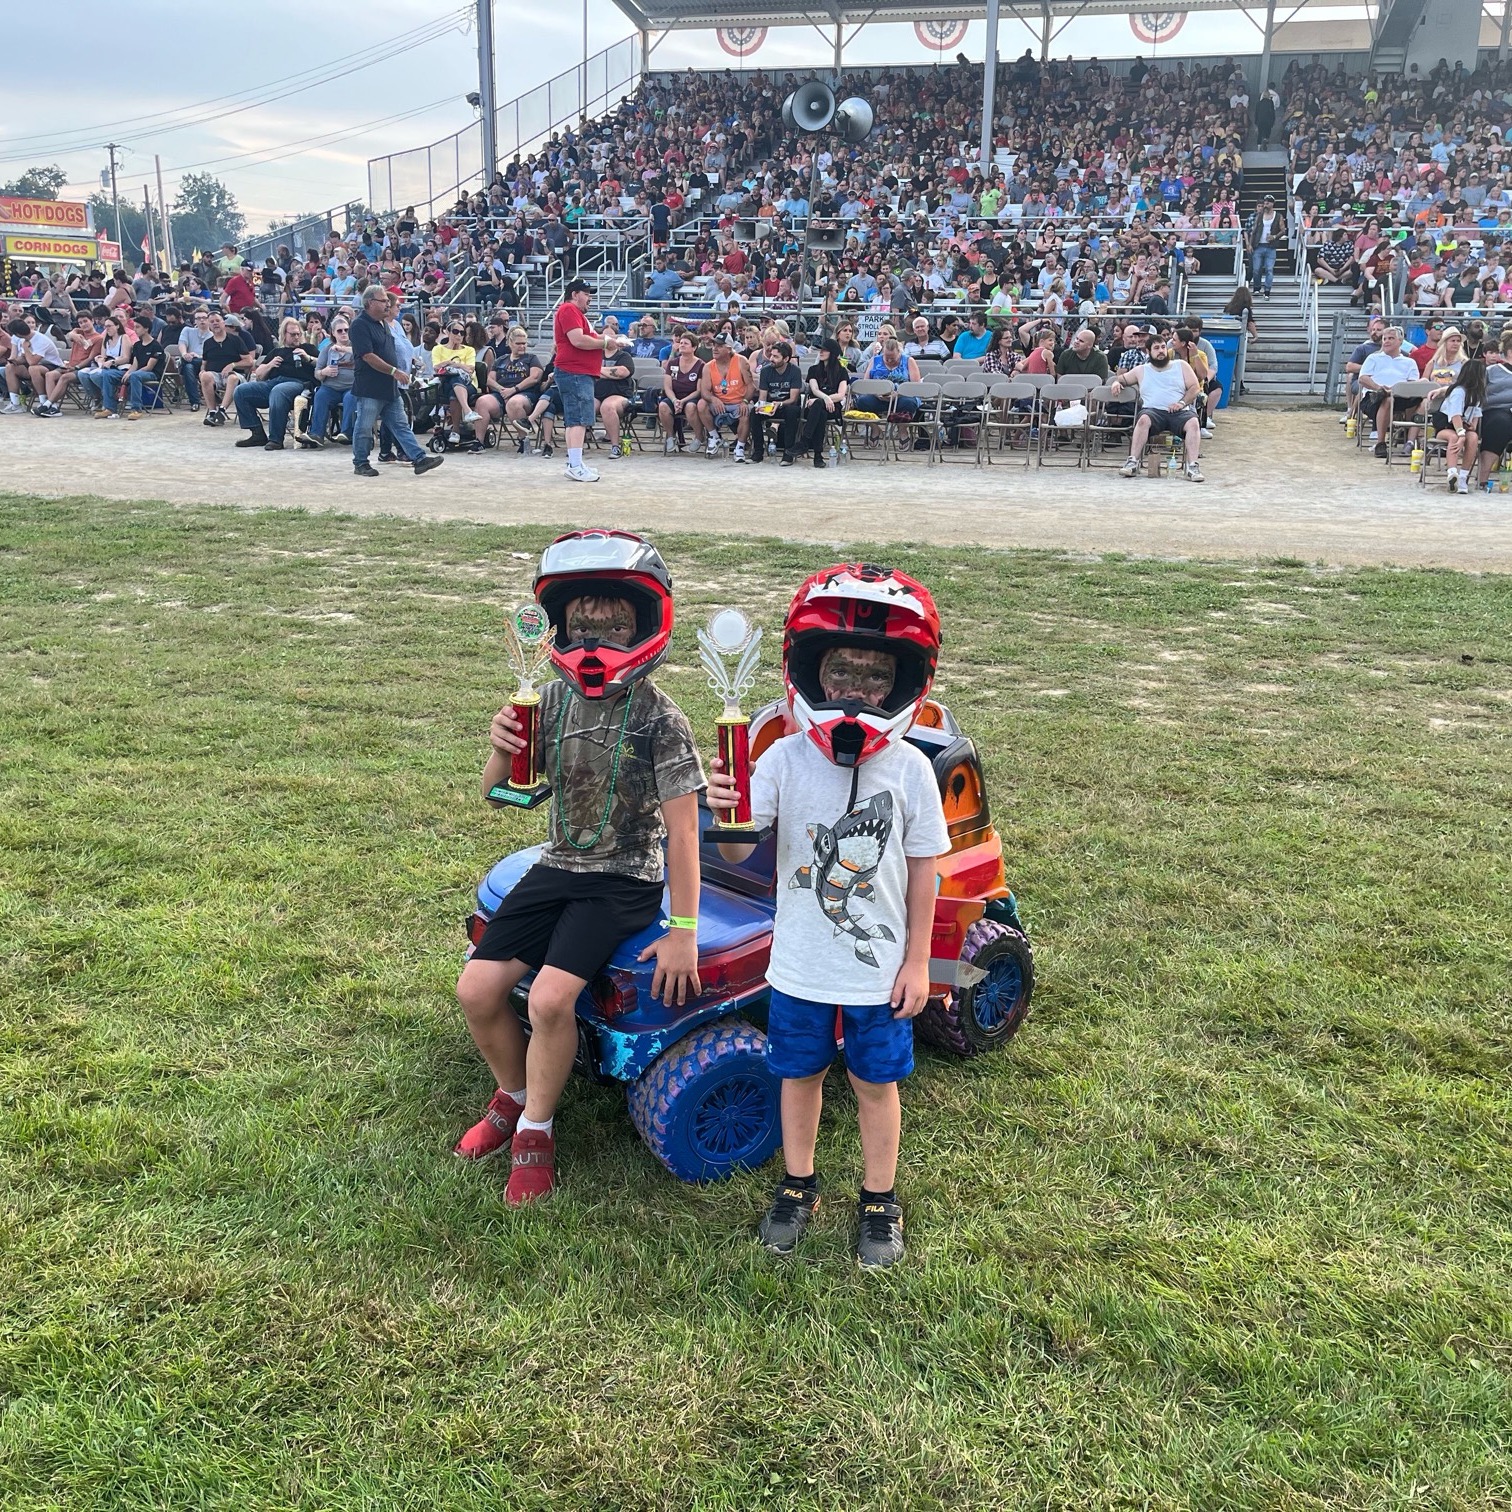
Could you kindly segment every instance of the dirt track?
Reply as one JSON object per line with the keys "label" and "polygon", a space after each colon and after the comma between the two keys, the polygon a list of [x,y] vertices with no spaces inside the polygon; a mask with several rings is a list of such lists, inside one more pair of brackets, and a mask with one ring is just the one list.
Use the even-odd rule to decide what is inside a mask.
{"label": "dirt track", "polygon": [[396,466],[374,481],[355,478],[347,455],[235,450],[235,426],[210,430],[185,411],[136,423],[93,421],[71,410],[62,419],[0,418],[1,487],[46,496],[96,494],[108,497],[553,524],[597,523],[662,529],[734,531],[826,542],[919,540],[1154,555],[1238,558],[1284,556],[1342,564],[1413,564],[1512,572],[1512,494],[1459,496],[1419,487],[1404,464],[1391,469],[1346,445],[1333,415],[1322,412],[1241,411],[1220,416],[1217,439],[1204,447],[1205,482],[1118,478],[1116,472],[925,465],[922,458],[884,467],[860,462],[838,469],[752,467],[651,453],[598,463],[604,480],[595,486],[569,484],[559,462],[497,454],[448,456],[445,466],[420,480]]}

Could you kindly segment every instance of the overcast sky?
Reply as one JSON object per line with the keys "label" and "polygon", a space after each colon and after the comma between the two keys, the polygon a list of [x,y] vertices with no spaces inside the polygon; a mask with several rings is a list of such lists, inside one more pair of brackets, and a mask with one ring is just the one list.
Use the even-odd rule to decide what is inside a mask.
{"label": "overcast sky", "polygon": [[[444,137],[474,119],[464,96],[478,86],[473,5],[441,0],[366,0],[362,7],[309,5],[308,0],[262,0],[255,6],[197,9],[190,25],[183,0],[132,0],[128,33],[113,51],[116,66],[71,71],[64,110],[55,76],[28,69],[8,68],[0,95],[0,182],[34,164],[58,162],[70,175],[68,194],[81,198],[98,185],[109,139],[122,141],[120,188],[138,202],[159,152],[170,201],[182,170],[211,172],[230,185],[255,231],[275,217],[367,197],[367,159]],[[501,103],[576,64],[582,55],[583,0],[548,7],[505,0],[495,6],[497,88]],[[118,26],[117,8],[84,0],[75,26],[60,28],[47,6],[7,5],[5,31],[10,56],[59,61],[57,50],[98,23],[102,36]],[[1254,29],[1241,18],[1192,15],[1164,53],[1259,50]],[[774,29],[749,64],[780,68],[828,65],[833,43],[811,28]],[[1127,56],[1138,50],[1124,18],[1072,23],[1053,49],[1056,54]],[[871,26],[849,43],[847,56],[858,64],[930,60],[908,26]],[[654,67],[734,65],[709,32],[672,34],[653,53]],[[586,0],[590,49],[595,52],[629,34],[631,27],[610,0]],[[999,49],[1006,58],[1022,53],[1030,35],[1005,17]],[[388,51],[393,55],[313,88],[300,87]],[[973,22],[961,49],[980,59],[984,26]],[[132,38],[178,39],[142,50],[140,66]]]}

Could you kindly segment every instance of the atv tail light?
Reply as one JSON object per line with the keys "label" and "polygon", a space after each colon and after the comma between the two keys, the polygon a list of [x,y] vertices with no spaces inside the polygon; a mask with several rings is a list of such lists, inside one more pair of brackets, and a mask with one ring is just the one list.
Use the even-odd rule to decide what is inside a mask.
{"label": "atv tail light", "polygon": [[589,990],[597,1011],[606,1019],[617,1018],[636,1009],[638,999],[637,988],[633,979],[629,974],[613,967],[608,967],[592,980]]}
{"label": "atv tail light", "polygon": [[480,944],[488,921],[480,912],[474,912],[468,919],[466,923],[466,930],[470,944],[475,948]]}
{"label": "atv tail light", "polygon": [[702,997],[734,997],[759,988],[764,981],[770,954],[770,934],[764,932],[744,943],[725,950],[702,956],[698,962]]}

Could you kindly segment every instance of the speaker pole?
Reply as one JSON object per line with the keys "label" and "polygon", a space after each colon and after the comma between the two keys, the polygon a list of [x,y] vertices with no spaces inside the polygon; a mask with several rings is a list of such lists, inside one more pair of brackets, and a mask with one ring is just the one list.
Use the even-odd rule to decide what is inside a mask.
{"label": "speaker pole", "polygon": [[[811,140],[811,161],[808,194],[809,211],[805,221],[804,234],[800,259],[800,287],[798,292],[799,322],[802,326],[803,290],[807,284],[817,296],[818,292],[810,275],[810,242],[815,210],[818,176],[819,143],[817,133]],[[819,327],[821,334],[823,327],[822,309],[819,318]]]}

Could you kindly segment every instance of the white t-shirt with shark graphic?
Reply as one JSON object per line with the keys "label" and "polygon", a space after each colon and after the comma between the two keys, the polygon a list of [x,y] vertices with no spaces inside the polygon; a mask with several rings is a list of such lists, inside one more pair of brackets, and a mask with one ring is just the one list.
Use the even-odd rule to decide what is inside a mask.
{"label": "white t-shirt with shark graphic", "polygon": [[919,749],[902,742],[860,765],[855,804],[847,809],[853,773],[828,761],[805,733],[783,736],[761,756],[752,773],[752,816],[760,827],[777,822],[776,918],[768,980],[774,988],[799,998],[850,1007],[888,1003],[906,945],[907,858],[942,856],[950,847],[938,782],[928,759]]}

